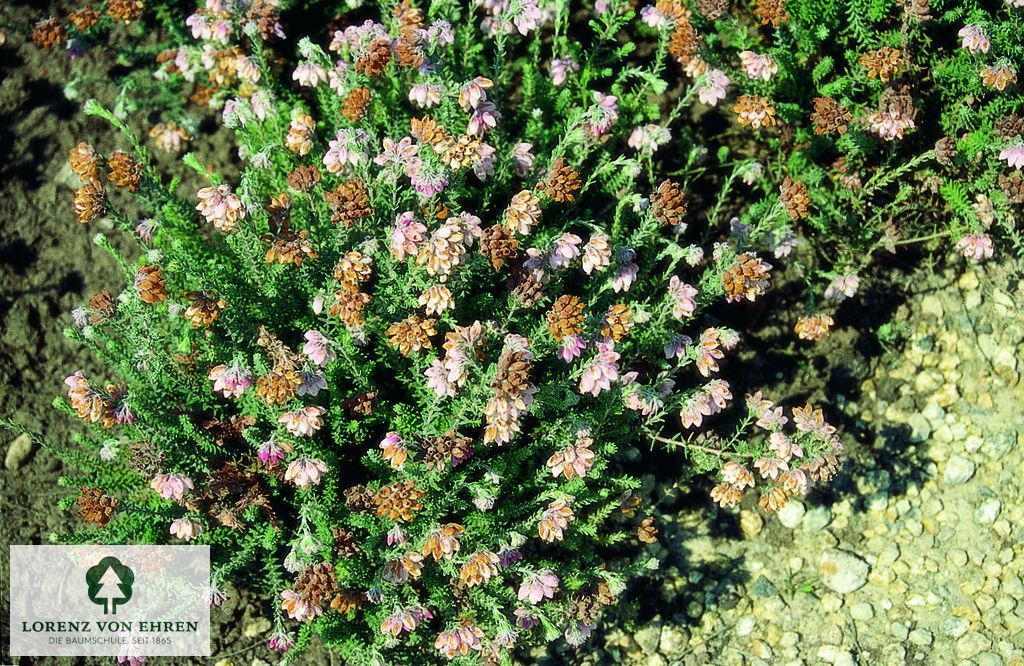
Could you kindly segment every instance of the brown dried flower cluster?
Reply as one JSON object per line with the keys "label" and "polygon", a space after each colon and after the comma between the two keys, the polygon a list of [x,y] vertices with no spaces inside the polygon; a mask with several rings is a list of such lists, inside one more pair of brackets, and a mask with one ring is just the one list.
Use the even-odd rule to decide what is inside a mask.
{"label": "brown dried flower cluster", "polygon": [[77,513],[86,524],[94,524],[101,528],[106,527],[113,517],[119,502],[117,498],[106,494],[101,488],[82,486],[80,495],[75,502],[78,506]]}
{"label": "brown dried flower cluster", "polygon": [[867,52],[859,58],[858,62],[867,69],[869,78],[877,78],[883,83],[889,83],[905,63],[905,54],[899,49],[887,46]]}
{"label": "brown dried flower cluster", "polygon": [[355,68],[358,73],[373,77],[381,76],[392,59],[391,41],[388,39],[378,39],[371,43],[366,50],[355,62]]}
{"label": "brown dried flower cluster", "polygon": [[297,267],[301,266],[306,259],[314,259],[319,256],[313,247],[307,230],[300,230],[297,234],[287,229],[283,229],[275,236],[264,236],[263,240],[271,245],[265,256],[265,263],[291,264]]}
{"label": "brown dried flower cluster", "polygon": [[626,337],[632,328],[634,323],[632,317],[631,311],[628,305],[619,303],[610,306],[603,319],[601,331],[602,336],[611,338],[615,341],[620,341]]}
{"label": "brown dried flower cluster", "polygon": [[408,356],[423,349],[428,349],[432,348],[430,337],[436,334],[436,319],[424,318],[417,314],[413,314],[401,321],[393,324],[384,332],[389,338],[389,343],[392,347],[397,348],[403,356]]}
{"label": "brown dried flower cluster", "polygon": [[315,166],[303,164],[298,166],[286,175],[286,181],[291,188],[303,192],[308,192],[320,182],[321,178],[320,172]]}
{"label": "brown dried flower cluster", "polygon": [[361,179],[353,178],[342,182],[332,191],[326,192],[324,196],[332,211],[332,223],[343,223],[347,228],[359,220],[368,217],[372,214],[372,209],[367,188]]}
{"label": "brown dried flower cluster", "polygon": [[427,493],[417,487],[416,482],[412,480],[401,481],[383,487],[375,493],[373,500],[377,517],[385,517],[392,521],[412,522],[415,514],[420,511],[423,507],[420,501]]}
{"label": "brown dried flower cluster", "polygon": [[845,133],[852,116],[848,110],[831,97],[819,97],[814,100],[814,111],[811,115],[811,119],[815,126],[815,134],[820,135],[834,132],[841,135]]}
{"label": "brown dried flower cluster", "polygon": [[764,97],[756,95],[740,95],[732,109],[738,116],[737,121],[743,126],[751,126],[754,130],[763,127],[773,127],[777,124],[776,111],[770,100]]}
{"label": "brown dried flower cluster", "polygon": [[50,18],[40,21],[36,24],[31,38],[33,43],[40,48],[48,49],[63,46],[67,39],[67,32],[57,19],[53,18]]}
{"label": "brown dried flower cluster", "polygon": [[78,31],[83,32],[98,24],[100,18],[100,14],[97,10],[90,6],[86,6],[78,10],[68,13],[68,20]]}
{"label": "brown dried flower cluster", "polygon": [[482,255],[490,259],[492,265],[495,270],[500,270],[504,264],[506,259],[511,260],[516,256],[519,243],[504,225],[496,224],[483,230],[479,250]]}
{"label": "brown dried flower cluster", "polygon": [[770,25],[776,27],[789,20],[789,15],[786,7],[785,0],[756,0],[755,4],[754,13],[760,20],[762,25]]}
{"label": "brown dried flower cluster", "polygon": [[105,193],[102,185],[98,179],[89,181],[75,191],[73,205],[73,209],[79,224],[85,224],[99,217],[104,212],[106,203]]}
{"label": "brown dried flower cluster", "polygon": [[472,438],[458,435],[459,434],[452,430],[442,435],[417,438],[423,450],[423,460],[428,470],[435,471],[444,470],[450,462],[453,468],[468,460],[473,455]]}
{"label": "brown dried flower cluster", "polygon": [[108,180],[119,188],[125,188],[132,192],[136,192],[139,187],[143,170],[142,165],[131,157],[126,151],[115,151],[107,162],[108,170]]}
{"label": "brown dried flower cluster", "polygon": [[130,23],[138,19],[142,16],[142,12],[145,6],[142,0],[107,0],[105,7],[108,15],[115,20]]}
{"label": "brown dried flower cluster", "polygon": [[771,266],[753,254],[747,253],[741,253],[731,267],[722,274],[723,286],[728,300],[737,301],[744,298],[753,301],[767,290],[770,284],[770,272]]}
{"label": "brown dried flower cluster", "polygon": [[574,202],[576,195],[581,187],[581,181],[580,174],[562,158],[558,158],[552,166],[546,179],[537,184],[537,188],[558,203]]}
{"label": "brown dried flower cluster", "polygon": [[659,185],[656,192],[651,198],[651,211],[656,220],[663,226],[675,226],[682,223],[688,207],[686,196],[678,184],[670,180],[664,180]]}
{"label": "brown dried flower cluster", "polygon": [[786,176],[781,186],[781,200],[789,217],[794,220],[806,219],[810,214],[811,201],[808,194],[808,190],[805,184],[800,181],[794,181],[791,177]]}
{"label": "brown dried flower cluster", "polygon": [[156,265],[144,265],[136,273],[134,281],[137,290],[141,299],[145,302],[151,304],[162,302],[168,298],[166,283],[161,268]]}
{"label": "brown dried flower cluster", "polygon": [[71,169],[79,178],[84,183],[100,179],[100,172],[101,158],[90,144],[84,142],[80,142],[69,151],[68,163]]}
{"label": "brown dried flower cluster", "polygon": [[371,99],[371,93],[369,89],[365,87],[357,87],[348,93],[343,102],[341,112],[346,119],[353,123],[360,121],[365,115],[368,109]]}
{"label": "brown dried flower cluster", "polygon": [[361,325],[363,321],[362,312],[373,298],[362,290],[362,285],[368,282],[372,276],[372,258],[355,251],[348,253],[340,259],[333,276],[341,284],[341,288],[335,291],[334,302],[328,312],[334,316],[338,316],[347,327],[353,329]]}
{"label": "brown dried flower cluster", "polygon": [[548,328],[555,340],[561,342],[565,336],[575,336],[581,333],[584,320],[584,302],[576,295],[564,294],[556,300],[547,316]]}
{"label": "brown dried flower cluster", "polygon": [[827,314],[815,313],[799,317],[794,327],[794,330],[800,339],[814,341],[818,341],[827,336],[834,323],[833,318]]}
{"label": "brown dried flower cluster", "polygon": [[219,317],[222,310],[227,306],[227,302],[210,292],[191,291],[183,294],[183,298],[191,302],[185,310],[184,316],[189,320],[194,328],[203,328],[211,326]]}

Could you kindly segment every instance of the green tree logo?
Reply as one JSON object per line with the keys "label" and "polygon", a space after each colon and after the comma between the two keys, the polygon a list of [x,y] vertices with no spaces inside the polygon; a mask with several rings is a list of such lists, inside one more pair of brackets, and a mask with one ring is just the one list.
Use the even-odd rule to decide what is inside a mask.
{"label": "green tree logo", "polygon": [[134,582],[134,574],[131,568],[124,565],[115,557],[109,556],[102,559],[95,565],[86,571],[86,580],[88,587],[88,597],[93,603],[104,606],[104,614],[116,614],[116,606],[126,604],[132,597],[132,586]]}

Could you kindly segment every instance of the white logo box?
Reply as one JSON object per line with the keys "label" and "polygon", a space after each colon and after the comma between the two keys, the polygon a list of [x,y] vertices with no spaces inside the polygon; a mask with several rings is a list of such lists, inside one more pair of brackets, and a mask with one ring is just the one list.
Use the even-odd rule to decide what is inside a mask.
{"label": "white logo box", "polygon": [[11,545],[10,550],[10,655],[15,656],[210,656],[210,614],[205,596],[210,586],[210,555],[208,546]]}

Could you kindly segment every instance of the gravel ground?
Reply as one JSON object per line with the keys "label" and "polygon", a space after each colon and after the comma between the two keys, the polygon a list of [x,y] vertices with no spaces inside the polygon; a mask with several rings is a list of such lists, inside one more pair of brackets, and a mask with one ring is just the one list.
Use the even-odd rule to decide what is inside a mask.
{"label": "gravel ground", "polygon": [[[849,463],[838,491],[791,502],[775,516],[764,517],[753,505],[708,519],[706,507],[682,512],[666,530],[665,539],[679,539],[686,564],[671,567],[660,592],[670,613],[637,622],[635,629],[609,631],[597,663],[665,664],[851,665],[955,664],[985,666],[1024,665],[1024,440],[1024,387],[1018,355],[1024,341],[1020,304],[1024,302],[1024,287],[1008,283],[1005,270],[995,266],[923,277],[920,284],[947,285],[917,293],[897,314],[905,342],[878,362],[872,375],[861,383],[857,403],[833,396],[855,428],[863,454]],[[739,528],[738,535],[721,528],[729,523]]]}

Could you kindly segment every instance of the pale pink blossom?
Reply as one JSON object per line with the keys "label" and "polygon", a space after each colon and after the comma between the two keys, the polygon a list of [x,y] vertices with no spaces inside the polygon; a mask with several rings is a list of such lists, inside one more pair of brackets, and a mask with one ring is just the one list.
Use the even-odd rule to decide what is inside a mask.
{"label": "pale pink blossom", "polygon": [[618,369],[618,362],[620,358],[620,354],[614,350],[614,343],[610,342],[597,343],[597,352],[584,369],[580,380],[579,389],[582,394],[589,394],[596,397],[602,392],[611,388],[611,384],[619,378]]}
{"label": "pale pink blossom", "polygon": [[514,144],[512,156],[517,176],[524,177],[528,175],[533,166],[535,161],[535,157],[531,151],[533,144],[522,142]]}
{"label": "pale pink blossom", "polygon": [[563,86],[566,82],[570,73],[579,71],[580,67],[577,61],[569,56],[564,58],[555,58],[551,61],[550,70],[550,74],[553,85],[557,87]]}
{"label": "pale pink blossom", "polygon": [[973,234],[962,237],[956,244],[956,249],[962,253],[964,257],[975,262],[979,262],[993,257],[994,251],[992,240],[988,234]]}
{"label": "pale pink blossom", "polygon": [[588,109],[585,116],[585,128],[595,137],[600,138],[609,132],[619,116],[617,96],[605,94],[595,91],[593,97],[595,104]]}
{"label": "pale pink blossom", "polygon": [[319,332],[315,330],[309,330],[304,335],[306,342],[303,348],[303,353],[318,366],[323,366],[335,360],[336,356],[333,350],[334,343]]}
{"label": "pale pink blossom", "polygon": [[669,293],[672,299],[672,313],[675,318],[680,319],[692,317],[696,309],[696,298],[698,294],[698,290],[693,286],[681,281],[677,276],[673,275],[670,280],[669,285]]}
{"label": "pale pink blossom", "polygon": [[583,252],[582,267],[584,272],[589,275],[596,270],[603,270],[610,265],[611,253],[610,239],[604,232],[595,232],[584,247]]}
{"label": "pale pink blossom", "polygon": [[761,475],[763,479],[769,479],[773,480],[777,479],[780,474],[789,470],[788,463],[781,458],[773,457],[771,458],[761,458],[755,461],[754,466]]}
{"label": "pale pink blossom", "polygon": [[462,86],[458,96],[458,100],[461,107],[467,112],[478,107],[487,100],[487,90],[493,87],[493,81],[484,77],[477,77]]}
{"label": "pale pink blossom", "polygon": [[769,438],[769,449],[775,453],[779,458],[787,462],[794,457],[803,457],[804,453],[802,447],[782,432],[773,432]]}
{"label": "pale pink blossom", "polygon": [[855,295],[859,286],[859,277],[855,274],[845,274],[837,277],[833,279],[824,292],[824,298],[839,303]]}
{"label": "pale pink blossom", "polygon": [[293,70],[292,79],[305,87],[315,87],[328,80],[327,74],[323,67],[318,64],[310,62],[302,62]]}
{"label": "pale pink blossom", "polygon": [[252,374],[248,369],[240,368],[236,363],[229,366],[222,364],[212,368],[207,378],[214,382],[213,387],[214,392],[221,392],[225,398],[239,398],[252,383]]}
{"label": "pale pink blossom", "polygon": [[612,288],[617,293],[629,291],[639,272],[639,267],[635,260],[636,254],[634,250],[630,248],[621,248],[619,251],[619,263],[618,268],[612,280]]}
{"label": "pale pink blossom", "polygon": [[414,104],[420,108],[431,108],[440,104],[441,98],[441,94],[445,89],[437,84],[421,83],[411,86],[408,96],[409,100]]}
{"label": "pale pink blossom", "polygon": [[698,84],[698,97],[701,102],[710,106],[716,106],[718,102],[725,98],[727,93],[726,89],[730,82],[729,78],[722,70],[716,69],[710,69],[702,78]]}
{"label": "pale pink blossom", "polygon": [[185,495],[194,489],[194,484],[187,476],[175,473],[167,473],[158,475],[151,480],[150,487],[164,499],[173,499],[179,502],[183,501]]}
{"label": "pale pink blossom", "polygon": [[301,457],[292,461],[288,466],[285,473],[285,481],[294,483],[297,487],[302,488],[311,485],[317,485],[322,481],[322,476],[326,474],[328,469],[326,464],[322,460],[313,458]]}
{"label": "pale pink blossom", "polygon": [[230,189],[227,185],[223,184],[216,187],[209,187],[201,188],[197,193],[198,203],[195,208],[218,230],[226,233],[232,231],[236,225],[238,220],[245,217],[245,211],[241,201]]}
{"label": "pale pink blossom", "polygon": [[640,12],[641,20],[647,25],[653,28],[658,29],[662,27],[669,26],[673,24],[672,18],[656,8],[657,7],[649,5],[641,8]]}
{"label": "pale pink blossom", "polygon": [[268,641],[267,645],[269,649],[281,653],[286,652],[296,645],[294,639],[288,634],[282,631],[278,631],[273,634]]}
{"label": "pale pink blossom", "polygon": [[503,116],[491,101],[484,101],[474,108],[470,116],[467,126],[467,134],[477,138],[481,138],[487,133],[496,128],[499,120]]}
{"label": "pale pink blossom", "polygon": [[683,335],[676,335],[665,344],[664,349],[664,354],[666,359],[678,358],[682,359],[686,357],[686,350],[692,344],[692,340],[689,336]]}
{"label": "pale pink blossom", "polygon": [[308,371],[303,371],[298,373],[301,381],[299,385],[296,389],[297,396],[307,396],[316,397],[320,391],[327,388],[326,378],[320,373]]}
{"label": "pale pink blossom", "polygon": [[585,340],[580,336],[566,335],[563,339],[557,355],[566,363],[570,363],[575,359],[580,357],[587,344]]}
{"label": "pale pink blossom", "polygon": [[443,361],[439,359],[434,359],[429,367],[424,374],[428,379],[427,386],[439,397],[454,397],[456,394],[456,385],[448,380],[448,372]]}
{"label": "pale pink blossom", "polygon": [[326,412],[325,408],[318,406],[308,406],[299,411],[287,412],[278,418],[278,422],[285,424],[287,431],[294,436],[299,437],[307,437],[312,435],[322,427],[323,423],[322,417]]}
{"label": "pale pink blossom", "polygon": [[645,154],[653,154],[660,146],[665,144],[671,140],[671,133],[665,128],[656,124],[647,124],[633,129],[627,141],[627,145],[638,152]]}
{"label": "pale pink blossom", "polygon": [[778,71],[778,66],[775,60],[770,55],[764,54],[758,54],[752,51],[746,50],[739,53],[742,65],[748,78],[756,80],[769,81]]}
{"label": "pale pink blossom", "polygon": [[347,168],[352,167],[357,167],[367,161],[369,155],[361,148],[370,139],[363,130],[347,128],[342,128],[328,144],[328,149],[323,157],[322,162],[329,173],[337,175]]}
{"label": "pale pink blossom", "polygon": [[414,213],[407,211],[397,216],[396,223],[391,235],[391,252],[398,261],[403,261],[408,257],[415,257],[419,251],[419,247],[426,239],[427,227],[415,219]]}
{"label": "pale pink blossom", "polygon": [[567,268],[571,263],[575,259],[581,255],[580,245],[583,240],[578,236],[571,233],[563,233],[559,238],[554,241],[549,259],[549,265],[555,270]]}
{"label": "pale pink blossom", "polygon": [[558,576],[551,569],[542,569],[527,576],[520,585],[517,596],[520,601],[527,601],[535,605],[547,599],[553,598],[558,591],[560,584]]}
{"label": "pale pink blossom", "polygon": [[200,535],[204,530],[203,526],[197,522],[187,517],[183,517],[173,520],[170,526],[169,533],[173,536],[184,541],[191,541]]}
{"label": "pale pink blossom", "polygon": [[957,34],[961,39],[962,47],[967,50],[973,53],[987,53],[990,48],[990,41],[983,27],[977,24],[968,24],[959,30]]}
{"label": "pale pink blossom", "polygon": [[294,591],[289,588],[281,592],[282,600],[282,607],[287,611],[290,618],[300,622],[312,620],[321,615],[323,611],[320,607],[306,600]]}
{"label": "pale pink blossom", "polygon": [[258,449],[257,454],[260,460],[266,465],[271,467],[282,461],[291,450],[291,445],[284,443],[279,443],[273,440],[269,440],[262,443]]}
{"label": "pale pink blossom", "polygon": [[727,461],[723,466],[721,470],[721,475],[724,481],[734,486],[740,491],[748,487],[752,489],[755,485],[755,480],[753,475],[747,468],[735,461]]}
{"label": "pale pink blossom", "polygon": [[1024,168],[1024,142],[1018,142],[1000,150],[999,159],[1005,161],[1009,167],[1019,170]]}

